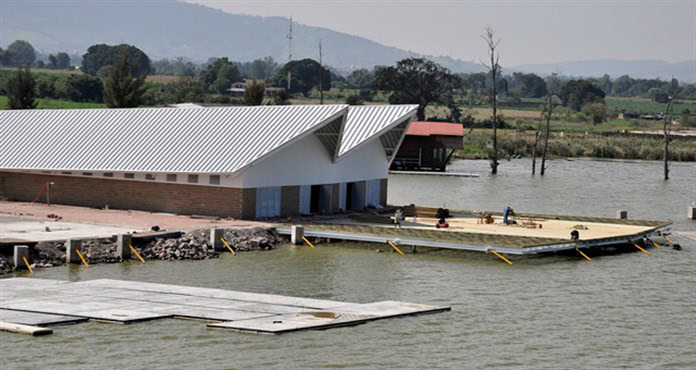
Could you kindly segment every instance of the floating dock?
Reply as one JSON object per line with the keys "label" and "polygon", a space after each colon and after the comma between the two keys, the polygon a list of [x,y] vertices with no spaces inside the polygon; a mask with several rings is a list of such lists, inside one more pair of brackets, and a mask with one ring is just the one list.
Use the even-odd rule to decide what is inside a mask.
{"label": "floating dock", "polygon": [[77,323],[90,320],[125,324],[165,318],[184,318],[208,321],[207,327],[255,333],[279,334],[303,330],[324,329],[362,324],[369,321],[393,317],[449,311],[451,307],[446,307],[394,301],[387,301],[364,304],[215,289],[108,279],[73,282],[57,280],[22,278],[0,279],[0,321],[16,324],[44,326]]}
{"label": "floating dock", "polygon": [[[657,221],[529,214],[517,214],[515,218],[516,224],[504,225],[501,213],[489,212],[457,211],[452,217],[447,219],[449,225],[448,229],[436,229],[437,217],[416,217],[414,223],[412,217],[406,217],[399,228],[394,227],[388,216],[382,216],[386,222],[365,222],[353,219],[334,220],[303,225],[303,234],[307,237],[366,242],[412,246],[450,249],[479,252],[494,252],[513,255],[527,255],[607,247],[621,244],[642,243],[646,237],[658,236],[670,232],[672,223],[668,221]],[[291,227],[281,225],[276,228],[280,234],[291,234]],[[579,238],[575,241],[570,236],[574,230],[578,232]],[[645,246],[652,247],[651,243]]]}
{"label": "floating dock", "polygon": [[481,176],[476,173],[449,172],[441,171],[417,171],[395,170],[390,170],[388,174],[407,175],[423,175],[451,177],[473,177],[477,178]]}

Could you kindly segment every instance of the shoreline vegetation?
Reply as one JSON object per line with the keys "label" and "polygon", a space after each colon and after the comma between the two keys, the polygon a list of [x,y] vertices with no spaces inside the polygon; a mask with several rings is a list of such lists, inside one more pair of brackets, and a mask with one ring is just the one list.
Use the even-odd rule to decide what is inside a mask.
{"label": "shoreline vegetation", "polygon": [[[607,133],[603,135],[566,132],[552,132],[549,139],[548,153],[551,158],[574,158],[579,157],[613,159],[642,160],[664,160],[664,139],[651,137],[630,137]],[[528,131],[520,132],[512,130],[508,130],[498,136],[500,158],[532,157],[534,142],[534,131]],[[461,159],[487,159],[490,151],[488,144],[490,136],[489,130],[473,130],[464,134],[464,149],[456,151],[454,157]],[[670,146],[670,161],[696,162],[696,146],[692,139],[672,139]]]}

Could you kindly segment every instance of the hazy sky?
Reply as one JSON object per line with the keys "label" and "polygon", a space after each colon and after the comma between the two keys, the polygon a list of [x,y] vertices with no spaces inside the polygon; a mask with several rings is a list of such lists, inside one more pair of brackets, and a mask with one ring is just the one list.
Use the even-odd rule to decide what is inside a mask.
{"label": "hazy sky", "polygon": [[383,44],[425,54],[446,55],[466,60],[477,60],[486,54],[485,46],[480,36],[485,25],[492,25],[500,39],[501,64],[512,65],[594,59],[659,59],[673,62],[696,58],[696,0],[668,1],[568,1],[556,0],[534,1],[470,1],[346,0],[342,1],[276,0],[237,1],[231,0],[186,0],[231,12],[265,16],[292,16],[297,22],[312,26],[324,27],[351,34],[365,37]]}

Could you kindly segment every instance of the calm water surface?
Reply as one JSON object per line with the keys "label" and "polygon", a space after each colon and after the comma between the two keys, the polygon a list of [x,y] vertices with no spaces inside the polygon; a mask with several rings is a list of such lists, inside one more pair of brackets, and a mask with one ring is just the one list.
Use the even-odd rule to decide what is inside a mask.
{"label": "calm water surface", "polygon": [[[322,246],[315,249],[287,246],[269,252],[247,253],[208,261],[158,262],[99,265],[86,270],[79,266],[38,270],[34,277],[79,280],[110,278],[180,284],[359,302],[398,300],[453,306],[449,313],[378,321],[355,327],[272,336],[242,334],[230,331],[207,329],[203,323],[168,319],[130,325],[90,323],[55,328],[54,335],[36,338],[0,332],[0,369],[47,368],[283,368],[501,368],[696,368],[696,255],[694,242],[679,238],[685,250],[652,250],[650,255],[630,253],[594,258],[592,262],[563,256],[516,259],[512,267],[486,256],[451,252],[421,253],[404,257],[365,249]],[[528,176],[529,160],[504,162],[497,177],[490,177],[484,161],[457,161],[452,170],[481,173],[481,178],[458,178],[392,175],[389,182],[390,203],[412,203],[470,209],[501,209],[508,205],[520,211],[614,217],[617,209],[629,210],[629,217],[674,220],[677,230],[694,231],[696,223],[685,220],[687,205],[696,199],[696,164],[673,164],[673,180],[660,181],[660,163],[642,162],[553,161],[546,178]]]}

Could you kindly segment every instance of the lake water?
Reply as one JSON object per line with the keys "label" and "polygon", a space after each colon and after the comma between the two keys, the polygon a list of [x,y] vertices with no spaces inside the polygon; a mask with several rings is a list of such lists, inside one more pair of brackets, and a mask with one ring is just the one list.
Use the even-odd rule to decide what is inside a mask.
{"label": "lake water", "polygon": [[[97,265],[87,270],[79,266],[37,270],[33,277],[78,280],[109,278],[177,284],[359,302],[397,300],[453,306],[449,313],[376,321],[355,327],[273,336],[242,334],[231,331],[207,329],[202,322],[165,319],[130,325],[90,323],[55,328],[54,335],[36,338],[0,332],[0,351],[3,369],[42,368],[299,368],[491,368],[508,367],[531,368],[696,368],[696,247],[693,241],[678,237],[685,250],[651,250],[651,254],[627,253],[593,258],[592,263],[576,256],[514,257],[512,267],[488,255],[451,252],[423,253],[402,257],[392,253],[377,253],[372,249],[322,245],[316,248],[284,246],[269,252],[241,253],[236,257],[226,254],[215,260]],[[552,161],[546,177],[529,175],[529,160],[504,161],[497,176],[489,176],[486,161],[459,161],[451,170],[480,173],[480,178],[461,178],[393,175],[389,182],[389,203],[407,203],[463,209],[501,209],[510,204],[516,211],[614,217],[617,209],[627,210],[631,218],[674,219],[676,230],[695,231],[696,222],[686,220],[686,207],[696,199],[696,164],[674,163],[671,180],[663,182],[658,162]]]}

